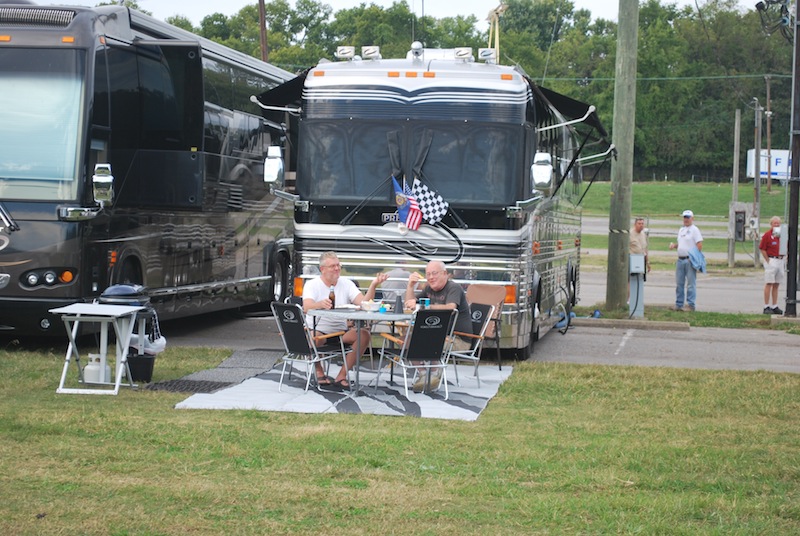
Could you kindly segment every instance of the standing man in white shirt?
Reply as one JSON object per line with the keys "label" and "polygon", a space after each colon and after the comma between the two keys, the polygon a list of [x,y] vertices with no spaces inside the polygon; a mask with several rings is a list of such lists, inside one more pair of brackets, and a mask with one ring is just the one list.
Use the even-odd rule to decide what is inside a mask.
{"label": "standing man in white shirt", "polygon": [[677,249],[678,258],[676,268],[676,301],[673,310],[678,311],[695,311],[696,303],[696,277],[697,271],[693,266],[690,259],[690,253],[694,248],[701,252],[703,238],[698,228],[694,224],[694,216],[692,210],[686,210],[682,212],[683,220],[683,225],[678,232],[677,243],[669,243],[669,249]]}

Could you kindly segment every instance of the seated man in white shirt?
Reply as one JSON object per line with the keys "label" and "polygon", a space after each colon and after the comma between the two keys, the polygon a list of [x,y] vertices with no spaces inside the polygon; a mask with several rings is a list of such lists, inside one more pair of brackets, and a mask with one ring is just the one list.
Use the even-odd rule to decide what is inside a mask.
{"label": "seated man in white shirt", "polygon": [[[371,283],[366,294],[361,293],[357,286],[350,279],[341,277],[341,264],[335,252],[331,251],[321,254],[319,262],[320,276],[307,281],[303,288],[303,311],[307,312],[314,309],[331,309],[333,305],[329,298],[330,288],[334,287],[336,305],[352,304],[359,305],[365,300],[372,300],[378,285],[387,279],[387,274],[379,273]],[[345,358],[345,365],[334,380],[326,376],[320,363],[316,363],[316,375],[319,386],[330,386],[341,389],[349,389],[350,385],[347,379],[347,371],[355,365],[357,358],[355,346],[360,335],[360,348],[366,352],[370,343],[370,335],[368,329],[362,329],[359,333],[351,326],[343,320],[322,317],[317,319],[315,332],[325,334],[340,331],[346,332],[342,337],[344,344],[353,346]],[[314,325],[313,320],[309,318],[308,325]],[[325,344],[321,340],[318,344]]]}

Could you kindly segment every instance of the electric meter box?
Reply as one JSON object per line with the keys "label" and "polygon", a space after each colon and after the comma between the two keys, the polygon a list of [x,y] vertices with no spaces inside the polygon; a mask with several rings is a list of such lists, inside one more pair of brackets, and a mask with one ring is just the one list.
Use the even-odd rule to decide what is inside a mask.
{"label": "electric meter box", "polygon": [[632,274],[641,274],[645,273],[645,256],[642,254],[629,254],[630,259],[629,264],[630,264],[630,268],[629,272]]}

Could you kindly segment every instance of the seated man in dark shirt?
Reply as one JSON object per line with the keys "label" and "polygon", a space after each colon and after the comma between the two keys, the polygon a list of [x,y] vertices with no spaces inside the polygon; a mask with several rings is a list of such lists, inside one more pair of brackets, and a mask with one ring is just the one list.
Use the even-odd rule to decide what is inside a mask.
{"label": "seated man in dark shirt", "polygon": [[[445,265],[440,261],[430,261],[426,267],[425,278],[428,284],[416,295],[416,287],[421,278],[420,274],[415,272],[410,275],[405,295],[405,308],[414,308],[417,296],[430,299],[432,309],[458,309],[458,315],[454,330],[472,334],[472,326],[470,308],[463,288],[450,280]],[[471,346],[471,341],[455,335],[453,343],[453,350],[468,350]],[[421,392],[427,382],[426,370],[422,368],[414,385],[414,392]],[[431,389],[438,388],[441,377],[441,369],[434,369],[431,378]]]}

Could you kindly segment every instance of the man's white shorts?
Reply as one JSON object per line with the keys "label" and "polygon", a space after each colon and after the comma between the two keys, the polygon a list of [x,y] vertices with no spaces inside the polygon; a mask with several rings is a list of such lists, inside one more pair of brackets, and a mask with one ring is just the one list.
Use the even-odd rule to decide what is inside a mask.
{"label": "man's white shorts", "polygon": [[785,263],[784,259],[776,258],[769,258],[769,262],[764,265],[765,272],[764,275],[766,284],[779,284],[784,281]]}

